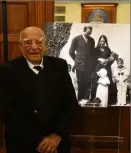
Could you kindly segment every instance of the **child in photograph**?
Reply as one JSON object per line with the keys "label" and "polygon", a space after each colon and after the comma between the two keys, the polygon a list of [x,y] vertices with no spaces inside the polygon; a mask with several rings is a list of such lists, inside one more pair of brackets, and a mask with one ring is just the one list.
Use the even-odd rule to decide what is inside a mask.
{"label": "child in photograph", "polygon": [[117,85],[117,103],[118,107],[120,105],[124,106],[122,105],[126,105],[126,101],[127,85],[127,81],[129,77],[129,71],[124,65],[124,60],[121,58],[119,58],[117,62],[117,66],[114,70],[113,74],[113,78]]}
{"label": "child in photograph", "polygon": [[102,107],[107,107],[108,99],[108,86],[110,83],[110,81],[107,75],[107,70],[103,68],[101,69],[97,72],[97,74],[99,77],[98,81],[97,82],[98,84],[96,92],[96,98],[99,98],[101,102],[100,105]]}

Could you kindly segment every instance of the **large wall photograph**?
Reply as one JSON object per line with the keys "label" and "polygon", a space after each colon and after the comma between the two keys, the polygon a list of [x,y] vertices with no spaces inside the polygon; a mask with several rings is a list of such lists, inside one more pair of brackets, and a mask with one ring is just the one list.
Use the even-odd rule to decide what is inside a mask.
{"label": "large wall photograph", "polygon": [[74,23],[54,23],[52,26],[53,30],[46,31],[48,40],[47,55],[62,58],[67,61],[69,73],[71,77],[79,104],[83,107],[97,107],[120,106],[130,106],[131,83],[130,80],[130,24],[103,24],[91,23],[93,24],[82,23],[78,24]]}

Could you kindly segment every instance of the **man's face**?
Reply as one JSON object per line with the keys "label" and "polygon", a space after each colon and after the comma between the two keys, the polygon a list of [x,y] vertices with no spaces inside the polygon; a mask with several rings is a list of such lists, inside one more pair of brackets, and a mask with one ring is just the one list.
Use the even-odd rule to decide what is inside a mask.
{"label": "man's face", "polygon": [[118,68],[122,68],[123,66],[123,62],[122,61],[118,61],[117,65],[118,63]]}
{"label": "man's face", "polygon": [[41,31],[37,29],[32,30],[34,29],[29,30],[31,29],[27,30],[27,31],[23,33],[22,38],[22,42],[20,44],[21,51],[24,57],[32,63],[34,64],[39,63],[41,62],[42,58],[45,53],[46,50],[45,37],[43,36]]}
{"label": "man's face", "polygon": [[84,33],[85,37],[87,37],[87,38],[92,34],[92,30],[89,28],[88,27]]}

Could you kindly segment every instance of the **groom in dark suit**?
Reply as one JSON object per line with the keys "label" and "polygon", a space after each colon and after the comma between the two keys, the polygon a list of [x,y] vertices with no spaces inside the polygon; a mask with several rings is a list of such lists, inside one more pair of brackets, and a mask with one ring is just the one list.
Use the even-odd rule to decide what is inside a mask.
{"label": "groom in dark suit", "polygon": [[5,124],[5,131],[6,149],[7,153],[70,153],[69,138],[69,128],[72,120],[77,109],[77,101],[75,96],[75,92],[68,73],[68,69],[66,61],[58,58],[44,56],[46,48],[46,40],[45,35],[43,31],[37,27],[28,27],[20,33],[20,46],[23,57],[18,58],[8,62],[5,64],[0,66],[0,116]]}
{"label": "groom in dark suit", "polygon": [[94,39],[90,36],[92,33],[92,27],[90,26],[85,26],[82,34],[77,36],[73,38],[70,48],[69,53],[71,57],[74,61],[75,63],[74,68],[76,69],[76,73],[78,82],[78,99],[79,101],[83,99],[89,99],[91,84],[91,80],[93,65],[93,54],[95,43]]}

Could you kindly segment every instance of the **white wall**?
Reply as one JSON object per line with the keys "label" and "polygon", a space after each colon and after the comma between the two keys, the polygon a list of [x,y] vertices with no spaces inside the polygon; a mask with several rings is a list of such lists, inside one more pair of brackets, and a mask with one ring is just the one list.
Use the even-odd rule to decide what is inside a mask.
{"label": "white wall", "polygon": [[122,3],[118,4],[117,8],[116,19],[116,23],[119,23],[124,24],[122,23],[126,24],[129,24],[130,22],[130,3]]}
{"label": "white wall", "polygon": [[[68,22],[81,23],[81,3],[60,3],[56,2],[55,5],[56,6],[64,6],[66,7],[65,22]],[[116,16],[116,23],[127,24],[131,23],[130,22],[130,3],[119,3],[117,7]]]}
{"label": "white wall", "polygon": [[[65,15],[65,22],[69,22],[67,23],[72,22],[77,23],[81,23],[81,4],[79,3],[55,3],[55,6],[65,6],[66,10],[66,13],[62,15]],[[58,15],[60,14],[55,14]]]}

